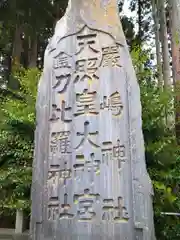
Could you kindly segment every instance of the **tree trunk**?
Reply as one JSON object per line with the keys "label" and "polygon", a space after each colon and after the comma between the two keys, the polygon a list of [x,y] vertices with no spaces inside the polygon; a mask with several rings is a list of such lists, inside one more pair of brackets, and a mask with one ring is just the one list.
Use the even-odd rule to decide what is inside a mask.
{"label": "tree trunk", "polygon": [[176,95],[175,96],[176,122],[176,133],[177,141],[180,145],[180,24],[180,0],[169,0],[168,2],[169,6],[170,20],[171,43],[172,55],[172,63],[173,75],[173,79],[174,87]]}
{"label": "tree trunk", "polygon": [[140,63],[138,67],[137,78],[139,82],[140,78],[140,77],[143,70],[143,64],[141,63],[142,49],[143,34],[142,25],[142,0],[138,0],[138,11],[137,9],[138,15],[138,29],[139,27],[138,32],[137,43],[139,50],[139,63]]}
{"label": "tree trunk", "polygon": [[160,47],[160,43],[159,28],[159,24],[158,7],[156,1],[157,0],[153,0],[151,1],[152,3],[152,13],[154,21],[154,29],[155,37],[156,53],[157,65],[158,81],[158,85],[160,89],[161,89],[163,85],[162,68],[161,54]]}
{"label": "tree trunk", "polygon": [[12,59],[13,63],[18,64],[22,63],[21,62],[21,54],[23,50],[22,43],[21,35],[22,33],[22,27],[17,25],[16,26],[14,37],[13,48],[12,55]]}
{"label": "tree trunk", "polygon": [[163,72],[164,84],[164,88],[167,89],[171,86],[171,78],[170,69],[169,52],[168,43],[167,26],[166,20],[165,7],[165,1],[163,0],[158,0],[158,10],[160,18],[160,37],[162,48],[163,67]]}
{"label": "tree trunk", "polygon": [[30,51],[29,52],[30,57],[29,55],[29,62],[28,66],[29,68],[33,68],[37,67],[37,37],[35,37],[33,41],[30,42],[29,47]]}

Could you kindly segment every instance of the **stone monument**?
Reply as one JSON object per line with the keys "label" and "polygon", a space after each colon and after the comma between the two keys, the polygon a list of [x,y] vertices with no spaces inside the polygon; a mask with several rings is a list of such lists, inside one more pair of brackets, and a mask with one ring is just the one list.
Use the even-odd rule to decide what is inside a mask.
{"label": "stone monument", "polygon": [[121,25],[115,0],[70,0],[64,17],[57,23],[55,32],[45,52],[44,69],[38,88],[37,107],[37,124],[35,136],[35,152],[33,170],[31,227],[31,240],[154,240],[154,231],[152,201],[153,190],[146,168],[144,153],[144,144],[142,132],[140,94],[137,81],[130,56]]}

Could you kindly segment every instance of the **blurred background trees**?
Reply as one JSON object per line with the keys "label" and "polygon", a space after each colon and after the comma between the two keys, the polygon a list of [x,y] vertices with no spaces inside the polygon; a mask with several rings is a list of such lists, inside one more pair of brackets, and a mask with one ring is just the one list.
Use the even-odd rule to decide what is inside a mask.
{"label": "blurred background trees", "polygon": [[[154,201],[156,234],[158,240],[163,239],[179,240],[180,232],[180,218],[172,215],[168,216],[160,214],[164,212],[178,213],[180,208],[180,146],[180,92],[179,88],[180,82],[180,18],[180,0],[127,0],[119,2],[120,17],[133,60],[141,90],[141,99],[143,111],[143,128],[146,151],[146,160],[155,191]],[[0,120],[0,223],[6,215],[10,219],[14,219],[16,209],[22,209],[29,215],[30,199],[31,171],[32,166],[35,122],[35,106],[37,85],[43,65],[43,55],[48,42],[54,31],[55,23],[63,16],[68,0],[33,0],[29,1],[17,0],[1,0],[0,5],[0,97],[1,101]],[[130,15],[123,11],[128,6]]]}

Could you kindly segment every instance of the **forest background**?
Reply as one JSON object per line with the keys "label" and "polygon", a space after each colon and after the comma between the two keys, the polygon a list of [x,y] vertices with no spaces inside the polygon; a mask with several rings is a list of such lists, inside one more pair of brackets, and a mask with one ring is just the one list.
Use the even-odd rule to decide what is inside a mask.
{"label": "forest background", "polygon": [[[180,0],[126,0],[118,3],[120,17],[133,61],[141,91],[141,98],[143,113],[143,129],[145,144],[147,165],[154,187],[154,204],[156,235],[158,240],[180,239],[180,218],[178,214],[180,207],[180,103],[180,93],[179,89],[180,83],[180,25]],[[0,228],[8,220],[13,226],[17,209],[23,210],[28,219],[30,212],[30,194],[34,140],[35,118],[35,106],[38,82],[43,66],[43,55],[48,42],[54,31],[55,24],[63,15],[67,5],[67,0],[33,0],[29,1],[19,0],[0,0],[0,98],[1,102],[0,117]],[[131,13],[126,15],[127,11],[123,11],[123,7],[128,8]],[[173,213],[168,216],[161,213]]]}

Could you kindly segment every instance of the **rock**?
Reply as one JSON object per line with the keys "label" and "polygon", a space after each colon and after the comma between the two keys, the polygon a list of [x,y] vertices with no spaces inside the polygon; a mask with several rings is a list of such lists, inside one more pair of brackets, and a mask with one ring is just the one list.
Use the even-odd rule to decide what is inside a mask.
{"label": "rock", "polygon": [[45,52],[44,69],[39,85],[37,103],[37,125],[35,137],[35,152],[32,191],[32,202],[31,235],[32,240],[88,240],[93,239],[120,240],[151,240],[155,239],[154,233],[152,199],[152,185],[146,167],[144,153],[144,142],[142,132],[140,93],[134,70],[119,18],[115,0],[71,0],[64,16],[56,25],[55,33],[50,42]]}

